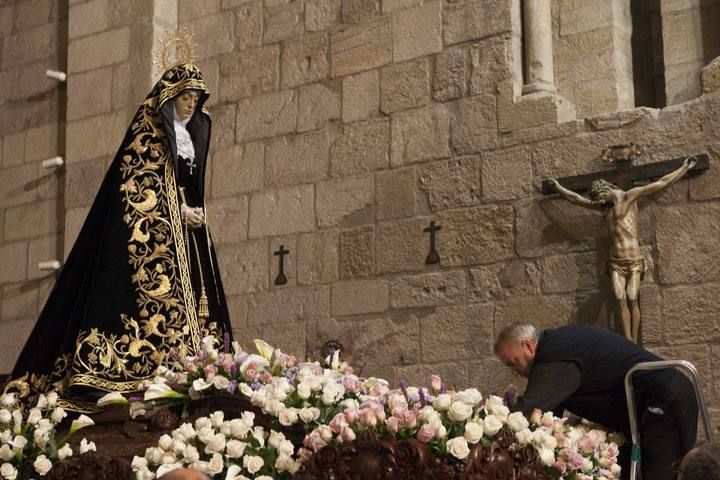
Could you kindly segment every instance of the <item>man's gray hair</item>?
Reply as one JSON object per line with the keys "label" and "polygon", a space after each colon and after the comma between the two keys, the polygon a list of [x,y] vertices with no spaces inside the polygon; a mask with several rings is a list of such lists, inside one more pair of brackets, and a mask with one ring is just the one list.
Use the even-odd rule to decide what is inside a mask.
{"label": "man's gray hair", "polygon": [[539,330],[534,325],[527,323],[512,323],[501,330],[496,339],[494,345],[494,352],[497,353],[501,345],[506,344],[511,344],[518,345],[524,341],[528,340],[534,343],[539,339]]}

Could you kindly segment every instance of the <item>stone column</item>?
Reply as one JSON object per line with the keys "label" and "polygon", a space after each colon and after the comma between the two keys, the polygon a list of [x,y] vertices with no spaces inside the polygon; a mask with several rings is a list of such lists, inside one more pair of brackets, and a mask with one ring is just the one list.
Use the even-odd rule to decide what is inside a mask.
{"label": "stone column", "polygon": [[552,33],[551,0],[523,0],[523,35],[525,46],[525,83],[522,89],[523,95],[538,92],[556,93],[556,89],[554,81],[553,62]]}

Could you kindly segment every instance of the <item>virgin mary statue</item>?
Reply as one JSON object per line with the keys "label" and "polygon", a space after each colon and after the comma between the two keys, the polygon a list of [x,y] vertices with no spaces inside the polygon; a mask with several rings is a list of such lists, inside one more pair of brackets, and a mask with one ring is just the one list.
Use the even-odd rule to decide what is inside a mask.
{"label": "virgin mary statue", "polygon": [[202,338],[210,334],[221,340],[232,332],[213,244],[205,221],[204,188],[211,122],[204,104],[209,96],[199,68],[191,64],[176,65],[165,72],[134,115],[120,148],[106,175],[85,222],[40,316],[13,370],[12,379],[36,392],[55,390],[59,392],[66,408],[90,412],[97,398],[109,392],[129,393],[138,390],[138,383],[153,376],[159,366],[172,366],[173,359],[194,353],[200,348]]}

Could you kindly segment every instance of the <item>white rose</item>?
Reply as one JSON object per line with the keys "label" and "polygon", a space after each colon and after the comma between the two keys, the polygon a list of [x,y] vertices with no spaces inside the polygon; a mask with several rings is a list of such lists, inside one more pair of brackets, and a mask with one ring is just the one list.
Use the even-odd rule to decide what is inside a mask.
{"label": "white rose", "polygon": [[323,390],[321,399],[325,405],[331,405],[335,403],[341,399],[345,393],[345,387],[341,384],[331,383],[327,384]]}
{"label": "white rose", "polygon": [[592,461],[590,458],[585,457],[583,460],[581,468],[584,472],[588,473],[592,470],[594,466]]}
{"label": "white rose", "polygon": [[33,436],[34,442],[39,448],[44,449],[48,443],[50,438],[50,431],[47,429],[37,428],[34,432]]}
{"label": "white rose", "polygon": [[546,448],[541,448],[537,450],[540,458],[544,465],[549,466],[554,465],[555,461],[555,455],[553,450]]}
{"label": "white rose", "polygon": [[448,394],[439,394],[433,402],[433,406],[437,411],[442,412],[446,411],[450,408],[452,401],[452,397]]}
{"label": "white rose", "polygon": [[134,456],[132,461],[131,464],[132,469],[135,471],[147,469],[148,466],[148,462],[146,458],[137,456]]}
{"label": "white rose", "polygon": [[29,413],[27,420],[28,424],[34,425],[38,423],[42,417],[42,414],[40,410],[36,408],[32,408]]}
{"label": "white rose", "polygon": [[1,396],[0,397],[0,403],[2,406],[9,407],[14,406],[16,402],[16,394],[14,393],[8,393]]}
{"label": "white rose", "polygon": [[262,457],[248,455],[243,458],[243,466],[249,473],[254,474],[258,472],[262,468],[264,464]]}
{"label": "white rose", "polygon": [[214,377],[213,382],[214,387],[218,390],[226,390],[228,387],[230,383],[229,379],[221,375],[216,375],[218,376]]}
{"label": "white rose", "polygon": [[0,475],[3,479],[10,480],[15,480],[17,477],[17,471],[14,466],[9,463],[4,463],[0,468]]}
{"label": "white rose", "polygon": [[73,453],[72,449],[69,444],[64,444],[58,451],[58,457],[61,461],[73,455]]}
{"label": "white rose", "polygon": [[199,452],[195,446],[191,445],[189,445],[186,449],[184,453],[184,458],[186,462],[191,463],[199,461],[200,457],[200,456]]}
{"label": "white rose", "polygon": [[286,471],[290,473],[294,473],[298,468],[296,462],[288,455],[280,454],[275,462],[275,466],[278,471]]}
{"label": "white rose", "polygon": [[156,447],[150,447],[146,449],[145,456],[150,463],[155,464],[160,464],[163,454],[162,450]]}
{"label": "white rose", "polygon": [[464,437],[468,443],[473,444],[478,443],[481,439],[483,435],[483,426],[480,424],[473,421],[469,422],[465,425],[465,430]]}
{"label": "white rose", "polygon": [[0,423],[6,424],[11,422],[12,420],[12,415],[10,411],[6,409],[2,408],[4,409],[0,409]]}
{"label": "white rose", "polygon": [[465,459],[470,452],[467,440],[462,437],[456,437],[447,441],[447,449],[450,454],[459,459]]}
{"label": "white rose", "polygon": [[473,411],[473,407],[464,402],[460,401],[456,401],[452,403],[448,412],[448,417],[453,421],[458,422],[462,422],[468,419],[472,415]]}
{"label": "white rose", "polygon": [[498,396],[494,395],[490,395],[486,400],[485,407],[489,413],[494,413],[499,407],[505,406],[502,398]]}
{"label": "white rose", "polygon": [[312,392],[311,388],[309,383],[305,382],[302,382],[297,385],[297,391],[299,398],[305,400],[307,399],[311,396]]}
{"label": "white rose", "polygon": [[3,444],[0,448],[0,459],[7,462],[11,460],[14,456],[14,452],[13,451],[8,444]]}
{"label": "white rose", "polygon": [[82,454],[91,451],[96,451],[96,446],[94,442],[88,442],[84,437],[81,441],[79,449],[80,454]]}
{"label": "white rose", "polygon": [[525,428],[525,429],[520,431],[515,434],[515,436],[519,444],[522,446],[528,445],[532,440],[532,435],[533,435],[529,428]]}
{"label": "white rose", "polygon": [[183,465],[179,463],[175,462],[171,463],[165,464],[159,466],[156,473],[157,473],[157,477],[160,478],[169,472],[181,468],[183,468]]}
{"label": "white rose", "polygon": [[210,476],[216,475],[222,472],[224,468],[224,462],[223,457],[220,453],[215,453],[209,461],[208,463],[207,472]]}
{"label": "white rose", "polygon": [[49,393],[48,392],[47,397],[48,407],[53,408],[51,407],[55,407],[56,404],[58,399],[58,395],[57,392],[53,391]]}
{"label": "white rose", "polygon": [[226,440],[225,436],[220,433],[212,435],[206,445],[205,452],[208,453],[218,453],[224,451],[226,444]]}
{"label": "white rose", "polygon": [[13,434],[11,430],[5,430],[1,432],[0,433],[0,443],[8,443],[12,440],[13,436]]}
{"label": "white rose", "polygon": [[529,423],[525,416],[520,412],[514,412],[508,416],[507,422],[509,427],[515,432],[521,431],[529,427]]}
{"label": "white rose", "polygon": [[478,390],[474,388],[470,388],[457,393],[455,399],[466,403],[470,405],[475,406],[482,400],[482,394]]}
{"label": "white rose", "polygon": [[294,446],[291,441],[285,439],[281,441],[277,448],[278,453],[290,456],[294,453]]}
{"label": "white rose", "polygon": [[224,420],[224,412],[222,411],[217,411],[209,415],[212,426],[217,428],[217,427],[221,426]]}
{"label": "white rose", "polygon": [[158,441],[158,443],[159,447],[166,451],[172,449],[173,439],[170,435],[167,434],[163,434]]}
{"label": "white rose", "polygon": [[242,413],[240,418],[244,424],[248,427],[252,428],[254,425],[255,413],[247,411]]}
{"label": "white rose", "polygon": [[44,476],[52,469],[52,464],[48,458],[44,455],[39,455],[33,463],[33,466],[35,470],[40,476]]}
{"label": "white rose", "polygon": [[280,423],[285,426],[290,426],[295,424],[298,420],[298,414],[297,409],[293,408],[288,408],[283,410],[280,414],[278,418]]}
{"label": "white rose", "polygon": [[283,433],[275,431],[276,430],[271,430],[270,434],[268,438],[267,443],[274,448],[278,449],[282,441],[286,439],[285,435]]}
{"label": "white rose", "polygon": [[320,409],[313,407],[307,407],[300,409],[299,414],[301,420],[305,423],[309,423],[314,421],[318,419],[320,414]]}
{"label": "white rose", "polygon": [[504,424],[493,415],[491,414],[486,416],[484,420],[483,425],[484,434],[489,437],[493,436],[498,433]]}
{"label": "white rose", "polygon": [[243,456],[247,443],[238,440],[232,439],[227,442],[226,447],[226,456],[230,458],[240,458]]}
{"label": "white rose", "polygon": [[254,391],[248,384],[244,383],[240,383],[239,386],[239,390],[243,395],[247,397],[251,397],[254,393]]}
{"label": "white rose", "polygon": [[189,440],[193,439],[196,435],[195,429],[193,428],[192,424],[188,423],[183,423],[179,428],[173,431],[173,435],[174,437],[187,442]]}
{"label": "white rose", "polygon": [[62,407],[58,407],[53,410],[53,411],[50,416],[51,420],[56,424],[61,422],[67,415],[67,414],[64,409],[60,408]]}

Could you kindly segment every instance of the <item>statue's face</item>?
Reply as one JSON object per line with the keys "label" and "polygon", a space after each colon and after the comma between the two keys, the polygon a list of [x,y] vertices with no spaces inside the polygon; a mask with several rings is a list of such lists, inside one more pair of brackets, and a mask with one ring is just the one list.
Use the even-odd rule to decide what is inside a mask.
{"label": "statue's face", "polygon": [[174,100],[175,112],[176,120],[182,121],[192,116],[196,108],[199,97],[198,91],[194,90],[185,90],[175,97]]}

